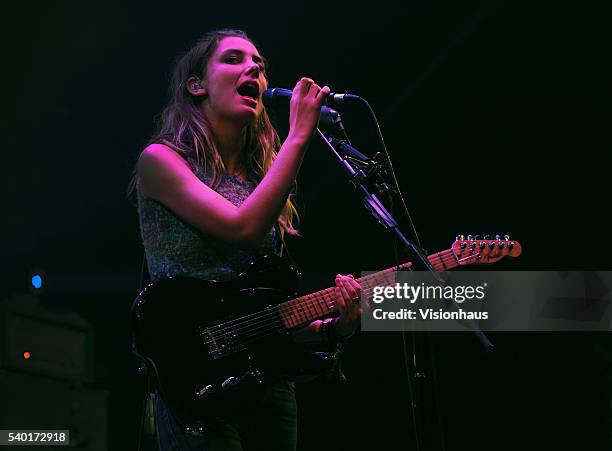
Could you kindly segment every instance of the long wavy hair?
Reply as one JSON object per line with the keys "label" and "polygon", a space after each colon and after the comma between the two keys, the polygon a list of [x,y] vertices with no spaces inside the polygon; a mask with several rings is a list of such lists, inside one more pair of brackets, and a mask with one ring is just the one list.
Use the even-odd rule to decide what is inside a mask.
{"label": "long wavy hair", "polygon": [[[212,174],[211,188],[216,188],[220,181],[219,175],[226,171],[212,127],[201,106],[202,98],[191,95],[187,88],[188,77],[194,76],[202,80],[206,79],[208,62],[217,48],[220,41],[227,37],[240,37],[254,44],[244,31],[231,29],[223,29],[209,32],[205,35],[190,49],[176,60],[170,83],[170,98],[161,115],[156,133],[149,140],[148,144],[159,143],[164,144],[186,159],[192,159],[205,168],[209,168]],[[247,178],[258,184],[270,168],[280,146],[280,140],[265,109],[246,129],[242,164],[246,171]],[[282,233],[297,234],[293,226],[298,218],[297,211],[289,195],[278,221]],[[130,184],[129,192],[133,191],[138,182],[136,174]]]}

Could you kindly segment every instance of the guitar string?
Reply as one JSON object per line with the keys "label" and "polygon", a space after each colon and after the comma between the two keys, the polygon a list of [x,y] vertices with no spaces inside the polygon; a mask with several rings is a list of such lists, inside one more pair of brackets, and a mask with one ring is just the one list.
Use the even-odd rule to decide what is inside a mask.
{"label": "guitar string", "polygon": [[[276,320],[269,321],[259,325],[259,327],[253,328],[249,328],[243,329],[240,333],[240,343],[248,343],[254,341],[259,340],[268,336],[275,335],[277,332],[276,328],[282,325],[282,320],[278,318],[274,319]],[[362,292],[362,296],[369,297],[372,293],[373,287],[367,289]]]}
{"label": "guitar string", "polygon": [[[295,302],[295,303],[302,302],[308,302],[308,296],[313,297],[320,293],[325,303],[326,302],[325,298],[324,293],[328,295],[331,299],[329,292],[335,288],[330,286],[329,288],[322,290],[318,292],[307,295],[288,301],[281,303],[281,305],[286,303]],[[242,321],[247,318],[251,317],[255,317],[261,314],[264,315],[269,311],[259,311],[250,314],[239,317],[229,321],[224,322],[212,327],[216,327],[229,325],[232,323]],[[389,268],[389,269],[365,276],[357,280],[362,283],[374,278],[386,276],[393,272],[395,272],[395,268]]]}
{"label": "guitar string", "polygon": [[[233,333],[240,332],[242,340],[250,341],[255,338],[259,339],[270,334],[261,335],[258,330],[263,329],[276,328],[283,324],[282,318],[278,318],[283,314],[278,312],[278,307],[273,311],[268,311],[256,318],[243,322],[240,326],[231,329]],[[291,308],[292,316],[297,316],[299,322],[296,322],[295,327],[320,317],[320,313],[317,310],[317,304],[320,310],[321,306],[315,299],[318,294],[322,298],[329,310],[326,314],[336,310],[334,298],[330,294],[329,304],[323,295],[324,292],[329,294],[335,288],[332,287],[310,295],[292,301],[300,300],[301,306],[297,308]],[[449,263],[449,260],[454,261],[454,266],[460,262],[456,255],[452,251],[448,250],[433,255],[437,255],[442,262],[442,268],[440,268],[440,263],[434,265],[438,271],[449,268],[444,263]],[[395,271],[395,268],[388,269],[362,278],[361,281],[365,281],[368,279],[381,279]],[[229,327],[219,327],[212,332],[212,340],[218,339],[227,333]],[[369,297],[374,287],[367,287],[362,293]],[[462,260],[473,257],[478,257],[479,253],[462,258]],[[257,323],[244,325],[255,320],[259,320]],[[314,312],[315,316],[311,318],[308,317]],[[440,258],[441,254],[446,256],[444,258]],[[383,283],[389,283],[386,279]],[[239,321],[236,319],[231,321],[234,322]],[[307,321],[302,321],[303,317]]]}
{"label": "guitar string", "polygon": [[[231,331],[235,333],[238,331],[240,332],[240,338],[241,342],[249,342],[255,340],[257,340],[276,333],[278,328],[284,324],[279,317],[275,317],[267,320]],[[370,297],[374,288],[368,288],[362,292],[362,297]],[[302,313],[306,314],[311,313],[303,309],[298,309]],[[213,340],[223,338],[217,333]],[[331,302],[331,308],[335,310],[335,302]],[[311,319],[307,318],[306,322]]]}
{"label": "guitar string", "polygon": [[[328,300],[321,294],[317,300],[316,293],[311,294],[311,299],[306,298],[297,302],[295,306],[286,306],[287,312],[280,312],[277,305],[273,310],[268,310],[249,315],[210,327],[205,329],[214,334],[227,330],[238,331],[254,321],[260,324],[260,320],[288,313],[288,316],[297,316],[299,320],[302,315],[306,320],[312,319],[307,317],[313,314],[317,316],[324,316],[335,310],[335,299],[331,293],[334,289],[333,287],[322,291],[328,295]],[[231,327],[229,323],[236,323],[239,319],[251,317],[249,320],[240,322]],[[371,292],[372,288],[366,287],[362,292]],[[325,304],[326,308],[322,308],[321,301]],[[323,315],[319,312],[322,311]]]}
{"label": "guitar string", "polygon": [[259,340],[268,336],[274,335],[278,332],[276,329],[277,327],[282,325],[282,320],[276,319],[269,322],[254,329],[242,331],[240,334],[240,340],[242,343],[246,343],[254,341]]}
{"label": "guitar string", "polygon": [[[250,340],[255,337],[262,338],[257,336],[262,328],[266,331],[271,328],[275,329],[284,324],[282,320],[277,314],[274,317],[266,319],[257,323],[232,329],[228,328],[218,329],[212,332],[211,336],[203,334],[206,342],[208,337],[208,339],[214,341],[222,339],[224,335],[231,331],[232,334],[240,333],[241,340]],[[302,309],[296,309],[303,313],[307,320],[295,325],[301,325],[313,319],[306,317],[306,314],[312,313]],[[373,288],[362,291],[362,296],[370,297]],[[331,309],[329,313],[335,311],[335,301],[330,303]]]}
{"label": "guitar string", "polygon": [[[310,295],[312,298],[305,297],[297,303],[302,305],[294,307],[286,307],[290,312],[290,316],[297,317],[296,326],[303,323],[323,316],[335,310],[335,301],[330,293],[334,288],[332,287]],[[251,330],[260,328],[266,325],[266,321],[273,320],[277,326],[279,321],[278,316],[285,312],[279,312],[278,306],[273,311],[269,310],[260,314],[256,313],[214,326],[214,330],[209,330],[209,336],[212,335],[212,340],[217,339],[231,331],[233,333],[244,333]],[[388,276],[396,269],[390,268],[387,273],[381,272],[362,278],[365,279],[379,279],[373,281],[378,281],[389,284]],[[374,287],[367,287],[362,291],[362,295],[370,296]],[[319,295],[326,305],[328,311],[322,308],[320,301],[316,295]],[[228,324],[250,317],[249,321],[242,321],[232,327]],[[330,299],[325,299],[324,293],[326,293]],[[301,321],[303,317],[306,321]]]}
{"label": "guitar string", "polygon": [[[263,328],[265,329],[271,326],[277,327],[283,324],[282,319],[277,314],[273,318],[269,318],[263,321],[243,327],[232,329],[225,328],[222,334],[219,330],[214,330],[212,340],[222,338],[218,335],[224,335],[229,329],[233,333],[240,332],[241,337],[246,336]],[[295,325],[302,324],[312,319],[305,316],[312,313],[312,312],[300,308],[299,311],[307,320]],[[330,313],[336,310],[336,302],[333,301],[328,304],[330,308],[329,314]],[[362,290],[362,296],[369,296],[371,290],[365,290],[365,294]]]}
{"label": "guitar string", "polygon": [[[209,335],[212,340],[219,339],[230,331],[235,334],[240,332],[241,336],[270,326],[277,327],[282,324],[282,319],[277,316],[282,315],[277,306],[273,311],[266,311],[259,315],[258,312],[238,318],[226,323],[220,323]],[[301,303],[301,307],[287,307],[294,314],[289,316],[298,316],[298,321],[294,327],[298,325],[325,315],[335,310],[335,302],[329,293],[335,287],[331,287],[320,292],[301,297],[289,302]],[[446,250],[434,255],[447,264],[454,260],[456,266],[458,261],[456,256],[451,250]],[[364,277],[360,280],[365,281],[368,279],[380,279],[390,275],[395,272],[395,267]],[[320,303],[316,298],[316,294],[320,294],[329,311],[321,315],[319,310],[323,311]],[[230,329],[226,324],[239,321],[250,316],[253,317],[247,321],[243,321]],[[370,296],[373,287],[362,290],[362,295]],[[328,294],[330,303],[325,299],[324,292]],[[314,312],[315,316],[311,318],[310,317]],[[312,299],[307,299],[310,295]],[[302,321],[303,317],[307,321]],[[386,279],[384,282],[389,283]],[[436,266],[440,266],[439,262]],[[248,339],[248,335],[244,336]]]}
{"label": "guitar string", "polygon": [[[330,287],[319,292],[304,296],[279,304],[280,305],[291,302],[308,304],[307,307],[314,310],[317,314],[317,305],[320,309],[320,301],[314,299],[318,294],[322,298],[324,303],[326,303],[325,294],[333,301],[330,293],[335,287]],[[229,327],[230,324],[238,322],[245,323],[247,318],[251,318],[251,320],[257,320],[269,314],[276,314],[276,311],[267,311],[259,311],[212,326],[218,330],[223,327]],[[365,276],[357,281],[366,282],[370,279],[379,279],[383,277],[388,276],[397,271],[394,267],[389,269]],[[445,264],[454,262],[454,267],[457,263],[457,258],[451,250],[446,250],[439,253],[444,256],[443,260]],[[288,309],[302,313],[307,312],[303,309],[293,307],[288,307]],[[445,267],[440,268],[440,263],[434,265],[437,269],[441,270]],[[385,280],[384,283],[390,283]],[[439,254],[432,254],[437,256]]]}
{"label": "guitar string", "polygon": [[[253,313],[211,326],[211,328],[228,327],[233,323],[241,322],[243,323],[254,320],[257,320],[270,314],[276,314],[276,311],[280,305],[292,303],[301,304],[314,301],[308,297],[314,298],[319,293],[326,293],[329,299],[325,299],[325,295],[321,294],[321,298],[326,305],[328,301],[333,301],[332,295],[329,292],[334,289],[331,287],[318,292],[303,296],[287,301],[273,307],[273,309],[268,309],[261,311],[253,312]],[[298,310],[296,307],[288,306],[287,310]],[[249,321],[243,321],[247,319]]]}
{"label": "guitar string", "polygon": [[[237,324],[232,327],[226,326],[222,323],[213,330],[209,332],[208,336],[213,340],[221,338],[229,332],[234,334],[238,333],[243,334],[250,333],[266,327],[270,325],[277,327],[281,324],[282,319],[277,318],[284,313],[277,308],[273,311],[268,311],[263,314]],[[306,298],[298,307],[288,308],[291,312],[289,316],[298,317],[295,326],[303,323],[323,316],[334,311],[336,307],[334,299],[330,298],[329,303],[321,293],[321,298],[325,301],[328,312],[324,310],[313,294],[311,299]],[[362,292],[362,296],[370,297],[374,287],[366,287]],[[377,279],[382,279],[384,275],[375,274]],[[328,292],[332,289],[322,290]],[[388,284],[388,279],[383,281]],[[323,310],[323,315],[320,314]]]}
{"label": "guitar string", "polygon": [[[297,303],[309,302],[309,297],[313,297],[320,293],[324,303],[328,302],[326,301],[324,294],[326,294],[332,301],[330,291],[334,290],[334,287],[330,287],[325,289],[318,292],[307,295],[301,296],[297,298],[287,301],[285,301],[279,305],[291,303]],[[231,323],[240,322],[250,317],[255,317],[259,315],[265,315],[270,310],[266,310],[262,311],[259,311],[230,320],[225,322],[220,323],[215,327],[230,325]],[[290,309],[293,307],[289,307]]]}

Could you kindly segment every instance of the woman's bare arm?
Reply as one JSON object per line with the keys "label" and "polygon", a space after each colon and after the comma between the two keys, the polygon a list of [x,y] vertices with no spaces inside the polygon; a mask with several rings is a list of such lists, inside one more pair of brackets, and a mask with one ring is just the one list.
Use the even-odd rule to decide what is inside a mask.
{"label": "woman's bare arm", "polygon": [[222,239],[254,245],[260,243],[278,218],[299,170],[307,145],[317,125],[320,109],[329,90],[328,86],[321,89],[310,79],[303,79],[296,85],[291,102],[290,123],[290,131],[269,171],[241,206],[237,207],[203,183],[195,176],[186,162],[173,150],[161,144],[153,144],[147,147],[140,156],[137,168],[141,192],[146,196],[154,199],[165,205],[179,216],[197,228]]}

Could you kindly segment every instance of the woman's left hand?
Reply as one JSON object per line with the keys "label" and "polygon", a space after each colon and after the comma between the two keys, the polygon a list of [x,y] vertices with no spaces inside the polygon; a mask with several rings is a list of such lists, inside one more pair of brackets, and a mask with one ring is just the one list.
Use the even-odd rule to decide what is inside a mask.
{"label": "woman's left hand", "polygon": [[340,315],[335,325],[335,331],[339,336],[344,337],[351,335],[356,329],[359,323],[359,320],[362,313],[362,308],[359,302],[361,295],[361,285],[356,281],[352,275],[345,276],[343,275],[337,275],[335,281],[335,298]]}

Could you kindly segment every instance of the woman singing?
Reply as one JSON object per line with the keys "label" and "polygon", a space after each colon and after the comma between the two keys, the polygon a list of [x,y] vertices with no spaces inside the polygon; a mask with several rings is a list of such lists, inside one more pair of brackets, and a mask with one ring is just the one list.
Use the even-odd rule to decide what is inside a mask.
{"label": "woman singing", "polygon": [[[177,61],[172,77],[169,101],[163,112],[159,129],[139,157],[135,182],[138,199],[141,232],[152,282],[171,277],[184,276],[225,281],[237,276],[249,262],[261,256],[280,252],[283,233],[294,234],[296,212],[289,195],[310,141],[317,127],[321,106],[330,89],[326,86],[322,88],[309,78],[301,78],[294,87],[290,107],[288,135],[282,146],[262,103],[262,93],[267,87],[265,59],[243,31],[223,30],[209,33]],[[190,435],[175,421],[161,398],[157,403],[156,410],[158,442],[161,450],[296,450],[296,407],[293,382],[269,383],[262,389],[264,393],[245,413],[216,425],[202,437]],[[357,326],[361,310],[358,304],[351,302],[360,296],[360,286],[352,277],[337,275],[335,282],[335,298],[340,314],[336,319],[313,322],[292,334],[295,341],[323,341],[331,336],[340,339],[350,336]]]}

